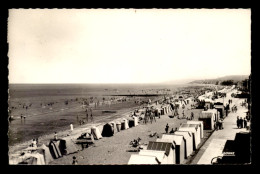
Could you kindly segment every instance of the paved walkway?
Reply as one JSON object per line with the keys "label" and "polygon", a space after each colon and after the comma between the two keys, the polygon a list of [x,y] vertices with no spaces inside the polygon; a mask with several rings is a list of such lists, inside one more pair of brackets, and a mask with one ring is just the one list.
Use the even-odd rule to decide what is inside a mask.
{"label": "paved walkway", "polygon": [[[231,94],[236,92],[235,90],[229,92],[224,100],[224,103],[227,103],[229,99],[232,99],[233,102],[232,101],[231,108],[234,104],[236,105],[238,109],[236,113],[234,113],[230,112],[228,116],[224,119],[223,123],[224,125],[224,129],[220,130],[214,132],[204,145],[201,147],[200,152],[203,155],[199,155],[195,157],[191,164],[211,164],[212,157],[213,158],[218,156],[222,156],[222,152],[224,148],[227,139],[228,140],[234,140],[236,133],[243,131],[248,131],[244,128],[240,129],[238,129],[236,124],[237,116],[244,118],[245,117],[248,110],[247,108],[241,106],[240,103],[245,99],[231,98]],[[223,103],[223,99],[219,99],[222,100]]]}

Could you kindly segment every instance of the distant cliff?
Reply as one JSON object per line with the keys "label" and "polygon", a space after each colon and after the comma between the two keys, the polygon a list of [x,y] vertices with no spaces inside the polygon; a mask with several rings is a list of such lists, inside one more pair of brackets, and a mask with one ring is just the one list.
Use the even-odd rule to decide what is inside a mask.
{"label": "distant cliff", "polygon": [[230,76],[226,76],[214,79],[209,79],[199,80],[195,80],[188,83],[191,84],[196,84],[194,83],[199,84],[219,84],[224,81],[231,80],[236,83],[237,82],[239,82],[249,78],[249,75],[228,75]]}

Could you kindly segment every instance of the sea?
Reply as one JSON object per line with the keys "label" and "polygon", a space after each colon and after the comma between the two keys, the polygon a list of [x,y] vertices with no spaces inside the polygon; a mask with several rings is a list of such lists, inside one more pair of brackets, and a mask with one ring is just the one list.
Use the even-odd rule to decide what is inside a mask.
{"label": "sea", "polygon": [[[90,111],[86,112],[86,109],[91,107],[92,109],[93,118],[92,123],[100,122],[113,113],[116,115],[130,108],[140,107],[140,104],[135,101],[147,101],[150,99],[154,100],[154,99],[162,97],[165,95],[176,94],[181,89],[190,85],[170,84],[9,84],[9,98],[8,102],[9,110],[9,115],[12,116],[13,120],[9,122],[8,137],[9,146],[36,138],[40,136],[68,129],[70,124],[74,124],[74,127],[80,126],[83,120],[85,125],[90,122],[86,115],[90,116]],[[107,101],[114,101],[109,104],[105,104]],[[96,107],[95,107],[94,103],[98,103]]]}

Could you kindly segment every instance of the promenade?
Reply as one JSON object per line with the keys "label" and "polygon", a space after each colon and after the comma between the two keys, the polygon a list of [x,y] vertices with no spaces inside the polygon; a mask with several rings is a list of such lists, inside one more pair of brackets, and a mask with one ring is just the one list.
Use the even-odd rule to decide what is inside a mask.
{"label": "promenade", "polygon": [[[223,150],[226,142],[226,140],[234,140],[237,132],[247,132],[249,131],[245,129],[247,128],[238,129],[236,124],[237,116],[244,118],[245,117],[248,110],[247,108],[241,106],[240,103],[245,99],[233,98],[231,96],[232,93],[236,93],[236,90],[231,90],[233,91],[228,92],[226,97],[224,99],[224,104],[228,103],[228,99],[232,99],[232,102],[231,107],[235,104],[237,107],[237,112],[235,113],[230,112],[223,122],[224,126],[224,129],[214,131],[213,133],[203,146],[200,149],[196,156],[193,160],[191,164],[211,164],[211,160],[215,157],[219,156],[223,156],[222,153]],[[219,99],[219,102],[223,102],[223,98]]]}

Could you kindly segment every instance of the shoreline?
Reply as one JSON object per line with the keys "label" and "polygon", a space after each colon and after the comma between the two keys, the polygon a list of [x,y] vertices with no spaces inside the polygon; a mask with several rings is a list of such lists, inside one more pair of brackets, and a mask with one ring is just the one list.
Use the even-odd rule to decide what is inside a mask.
{"label": "shoreline", "polygon": [[[129,108],[126,108],[122,109],[122,111],[116,114],[109,115],[106,117],[100,117],[100,119],[94,121],[94,123],[87,123],[87,124],[75,127],[73,131],[71,132],[68,124],[68,128],[65,128],[59,131],[57,131],[59,138],[61,138],[66,137],[69,133],[69,136],[74,137],[82,135],[80,134],[87,131],[88,130],[90,130],[91,126],[95,126],[94,125],[97,127],[103,125],[108,122],[113,121],[117,119],[123,118],[129,115],[129,113],[134,111],[135,108],[139,108],[144,106],[145,105],[140,105],[138,106],[133,107]],[[8,152],[9,156],[15,154],[17,154],[21,152],[31,144],[31,140],[26,141],[22,142],[21,142],[8,147]],[[38,137],[39,145],[43,144],[48,145],[48,144],[50,141],[50,139],[53,139],[54,133],[54,132],[50,134],[44,134]],[[160,96],[157,97],[155,101],[161,100]],[[177,95],[181,95],[179,90],[178,89],[178,93],[174,94]],[[155,103],[154,101],[153,104]]]}
{"label": "shoreline", "polygon": [[[57,131],[57,135],[58,134],[60,138],[66,137],[69,133],[71,137],[72,136],[78,136],[82,133],[87,131],[85,130],[91,130],[89,129],[93,126],[99,127],[98,126],[106,124],[108,122],[118,119],[126,117],[137,108],[143,107],[143,105],[140,106],[136,106],[128,108],[123,108],[120,113],[120,111],[114,114],[108,115],[109,116],[104,116],[96,117],[96,118],[93,123],[87,123],[83,125],[79,125],[75,127],[74,128],[72,133],[70,129],[69,130],[69,125],[65,127],[61,127],[61,130]],[[21,152],[30,145],[32,140],[24,140],[26,141],[19,142],[12,145],[9,145],[8,149],[9,151],[9,155],[11,154],[15,154]],[[46,133],[48,134],[44,134],[38,137],[38,140],[40,145],[43,144],[48,145],[49,141],[53,138],[54,134],[55,133],[49,133],[51,134]]]}

